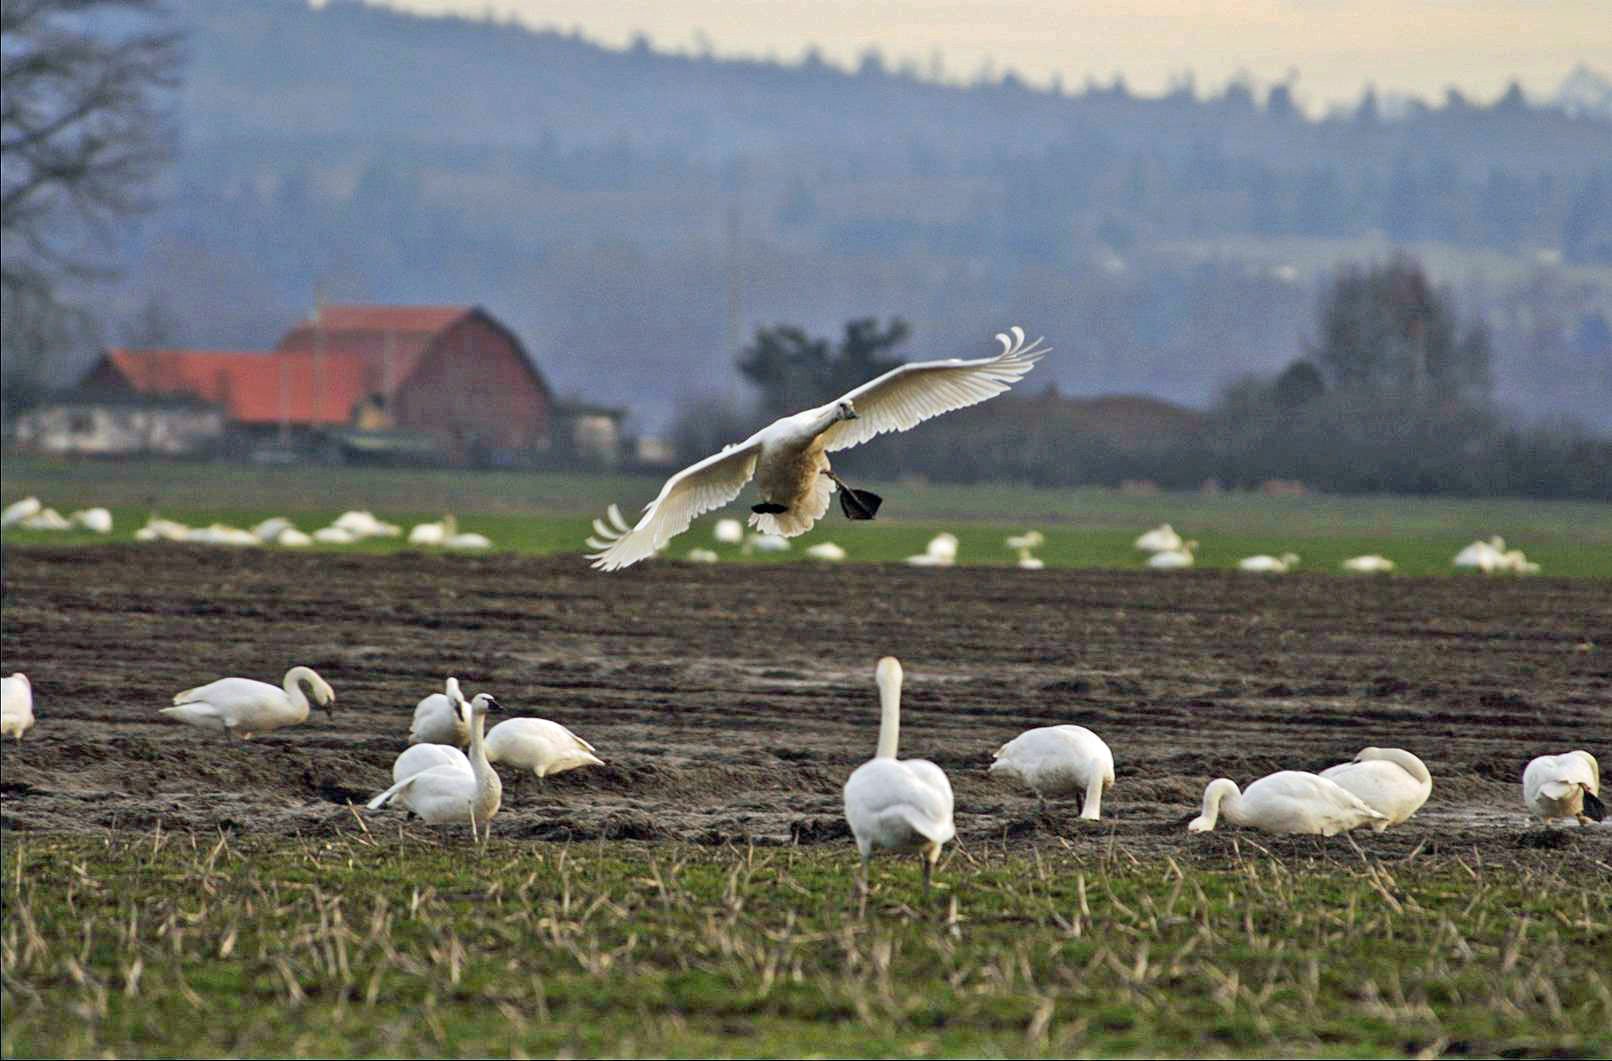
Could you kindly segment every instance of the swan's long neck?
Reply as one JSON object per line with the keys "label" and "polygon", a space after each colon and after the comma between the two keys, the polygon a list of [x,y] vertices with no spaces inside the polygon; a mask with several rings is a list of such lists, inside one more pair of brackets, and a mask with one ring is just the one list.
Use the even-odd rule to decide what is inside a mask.
{"label": "swan's long neck", "polygon": [[881,668],[878,680],[881,705],[881,720],[876,758],[896,758],[899,738],[901,673],[898,669]]}
{"label": "swan's long neck", "polygon": [[1212,782],[1205,791],[1203,806],[1203,818],[1207,819],[1210,828],[1214,827],[1222,813],[1233,824],[1241,824],[1241,792],[1236,783],[1224,777]]}
{"label": "swan's long neck", "polygon": [[1093,769],[1087,786],[1080,817],[1089,820],[1098,820],[1100,816],[1101,799],[1105,781],[1104,771],[1097,769]]}
{"label": "swan's long neck", "polygon": [[1376,757],[1395,764],[1403,769],[1420,784],[1431,784],[1431,776],[1424,763],[1417,757],[1398,748],[1381,750]]}
{"label": "swan's long neck", "polygon": [[291,669],[285,675],[283,686],[293,707],[305,719],[309,712],[310,703],[302,688],[303,681],[313,684],[313,672],[307,667],[298,666]]}

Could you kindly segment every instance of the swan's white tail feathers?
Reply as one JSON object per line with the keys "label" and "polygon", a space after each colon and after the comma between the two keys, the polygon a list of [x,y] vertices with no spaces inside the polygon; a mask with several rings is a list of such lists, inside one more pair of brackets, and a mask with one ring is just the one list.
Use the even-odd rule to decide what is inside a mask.
{"label": "swan's white tail feathers", "polygon": [[366,804],[366,808],[370,810],[376,810],[381,808],[405,788],[412,784],[417,774],[395,784],[375,797]]}

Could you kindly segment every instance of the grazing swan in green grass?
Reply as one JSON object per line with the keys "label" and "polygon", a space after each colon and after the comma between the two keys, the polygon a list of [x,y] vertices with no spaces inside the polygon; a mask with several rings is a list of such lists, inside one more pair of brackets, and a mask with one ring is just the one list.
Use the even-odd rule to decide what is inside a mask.
{"label": "grazing swan in green grass", "polygon": [[1145,552],[1154,553],[1175,551],[1181,549],[1183,540],[1170,524],[1165,523],[1144,533],[1135,540],[1133,548]]}
{"label": "grazing swan in green grass", "polygon": [[6,506],[0,513],[0,527],[9,527],[19,524],[24,520],[40,512],[44,506],[36,496],[28,496]]}
{"label": "grazing swan in green grass", "polygon": [[1213,831],[1222,813],[1230,823],[1271,832],[1332,835],[1387,818],[1335,782],[1312,773],[1297,771],[1281,771],[1256,780],[1244,792],[1230,779],[1218,778],[1206,787],[1203,802],[1203,812],[1188,825],[1189,832]]}
{"label": "grazing swan in green grass", "polygon": [[31,683],[24,673],[17,672],[0,680],[0,736],[10,736],[20,742],[25,734],[35,723]]}
{"label": "grazing swan in green grass", "polygon": [[1432,788],[1431,774],[1420,758],[1404,749],[1368,747],[1361,750],[1351,762],[1337,765],[1322,771],[1320,775],[1345,788],[1372,809],[1386,816],[1383,820],[1372,820],[1373,831],[1381,832],[1389,826],[1402,823],[1414,814],[1429,798]]}
{"label": "grazing swan in green grass", "polygon": [[244,739],[305,721],[310,711],[310,702],[302,687],[305,683],[313,692],[314,701],[332,717],[336,696],[329,684],[310,668],[299,665],[287,671],[281,688],[252,678],[230,677],[179,693],[174,698],[174,706],[161,709],[161,713],[188,724]]}
{"label": "grazing swan in green grass", "polygon": [[1195,539],[1183,543],[1176,549],[1157,551],[1150,556],[1147,563],[1150,568],[1161,570],[1170,570],[1192,568],[1195,562],[1194,553],[1199,544]]}
{"label": "grazing swan in green grass", "polygon": [[493,727],[486,737],[487,758],[492,762],[531,770],[539,779],[586,766],[605,764],[596,756],[594,747],[561,724],[546,719],[522,717],[508,719]]}
{"label": "grazing swan in green grass", "polygon": [[1396,566],[1393,561],[1379,554],[1367,554],[1346,559],[1340,564],[1344,569],[1353,573],[1367,574],[1388,573],[1393,571]]}
{"label": "grazing swan in green grass", "polygon": [[110,534],[113,528],[113,519],[108,509],[97,506],[91,508],[74,511],[68,518],[70,524],[98,534]]}
{"label": "grazing swan in green grass", "polygon": [[1036,792],[1039,807],[1044,807],[1048,796],[1084,795],[1080,819],[1099,820],[1103,792],[1114,784],[1114,766],[1111,750],[1101,738],[1085,727],[1067,724],[1031,729],[1003,745],[994,753],[989,772],[992,776],[1015,780]]}
{"label": "grazing swan in green grass", "polygon": [[823,542],[812,545],[805,550],[805,556],[810,559],[825,562],[837,563],[842,562],[848,557],[844,548],[832,542]]}
{"label": "grazing swan in green grass", "polygon": [[469,823],[478,841],[490,837],[490,823],[500,806],[502,789],[500,780],[487,759],[484,735],[485,719],[488,712],[501,710],[497,702],[490,694],[478,693],[469,705],[470,734],[469,773],[465,773],[455,762],[432,767],[406,777],[372,799],[366,806],[375,811],[392,802],[411,811],[429,824]]}
{"label": "grazing swan in green grass", "polygon": [[1606,815],[1605,805],[1599,797],[1600,777],[1598,762],[1588,751],[1576,750],[1564,754],[1539,756],[1528,763],[1523,776],[1523,800],[1531,812],[1547,824],[1554,818],[1574,818],[1582,825],[1604,820]]}
{"label": "grazing swan in green grass", "polygon": [[450,676],[445,680],[443,692],[430,694],[419,701],[415,709],[409,733],[409,744],[449,745],[461,748],[469,743],[470,726],[460,707],[465,701],[457,677]]}
{"label": "grazing swan in green grass", "polygon": [[1506,548],[1503,537],[1496,535],[1486,541],[1478,540],[1471,543],[1459,551],[1451,562],[1456,567],[1476,569],[1488,573],[1503,565]]}
{"label": "grazing swan in green grass", "polygon": [[605,528],[602,548],[590,555],[596,568],[611,572],[647,558],[701,514],[729,503],[755,478],[761,501],[752,507],[751,525],[762,532],[791,538],[807,531],[827,512],[835,486],[839,487],[842,512],[850,519],[873,519],[883,499],[870,492],[851,489],[832,471],[826,454],[859,445],[882,433],[908,430],[924,420],[981,402],[1010,389],[1047,351],[1040,340],[1027,344],[1021,327],[996,336],[1003,348],[998,356],[975,360],[954,359],[902,365],[822,406],[780,419],[748,438],[694,464],[669,479],[635,525],[624,530]]}
{"label": "grazing swan in green grass", "polygon": [[744,538],[743,524],[738,519],[724,518],[716,522],[713,533],[717,543],[733,545],[740,544]]}
{"label": "grazing swan in green grass", "polygon": [[900,693],[903,674],[899,661],[887,656],[877,664],[876,677],[881,699],[881,720],[875,757],[854,770],[844,787],[845,814],[861,855],[860,902],[864,913],[868,886],[868,860],[879,850],[920,852],[926,893],[943,845],[954,837],[953,794],[945,773],[933,763],[922,759],[896,760],[900,720]]}
{"label": "grazing swan in green grass", "polygon": [[1262,573],[1285,573],[1298,564],[1301,557],[1288,551],[1279,557],[1263,554],[1244,558],[1238,561],[1237,567],[1239,571]]}

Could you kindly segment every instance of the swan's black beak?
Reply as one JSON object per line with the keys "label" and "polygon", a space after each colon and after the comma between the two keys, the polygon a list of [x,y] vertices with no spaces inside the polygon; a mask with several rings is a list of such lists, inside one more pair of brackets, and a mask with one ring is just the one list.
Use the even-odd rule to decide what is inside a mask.
{"label": "swan's black beak", "polygon": [[329,719],[333,720],[334,716],[334,707],[335,699],[334,695],[330,700],[321,705],[326,714]]}
{"label": "swan's black beak", "polygon": [[486,709],[488,713],[504,713],[505,709],[502,706],[495,698],[488,696],[486,702]]}

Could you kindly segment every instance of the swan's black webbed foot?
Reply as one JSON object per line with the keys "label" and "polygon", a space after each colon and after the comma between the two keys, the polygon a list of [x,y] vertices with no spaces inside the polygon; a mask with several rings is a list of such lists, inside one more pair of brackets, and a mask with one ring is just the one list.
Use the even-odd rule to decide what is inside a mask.
{"label": "swan's black webbed foot", "polygon": [[853,520],[873,520],[882,502],[882,497],[869,491],[842,487],[839,494],[842,511],[847,518]]}
{"label": "swan's black webbed foot", "polygon": [[780,514],[788,511],[788,507],[781,504],[770,502],[761,502],[752,506],[752,512],[759,514]]}

